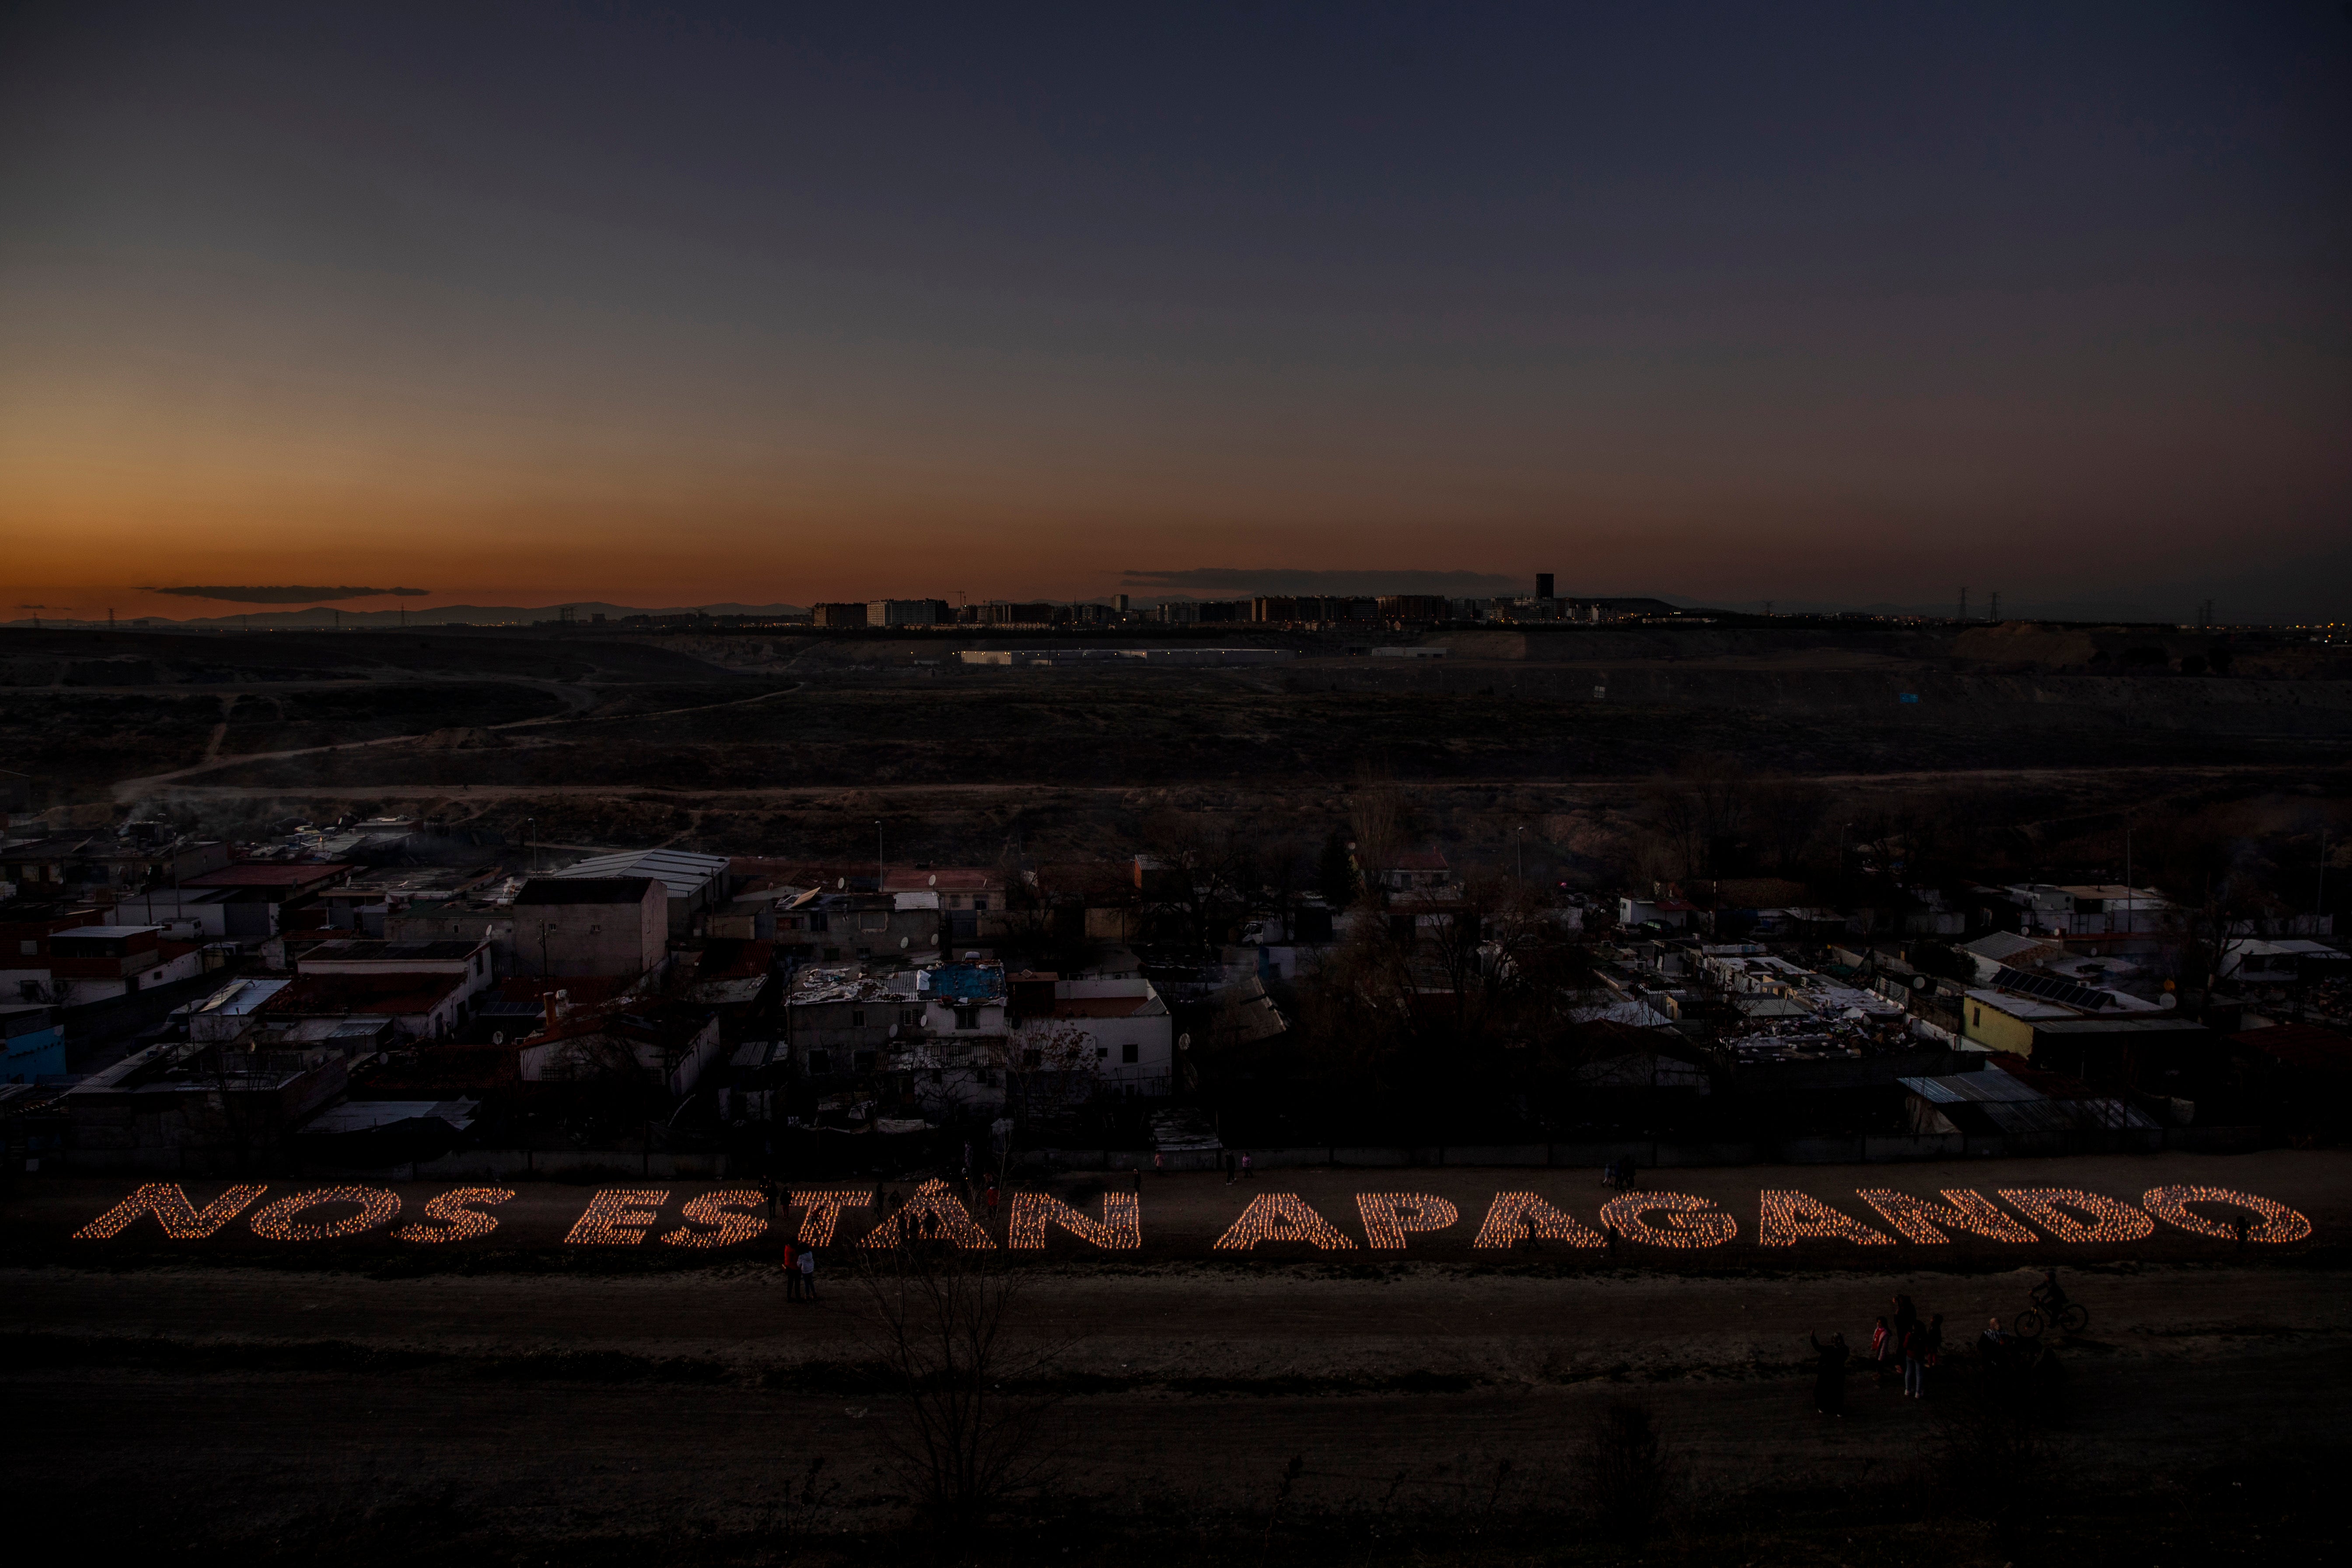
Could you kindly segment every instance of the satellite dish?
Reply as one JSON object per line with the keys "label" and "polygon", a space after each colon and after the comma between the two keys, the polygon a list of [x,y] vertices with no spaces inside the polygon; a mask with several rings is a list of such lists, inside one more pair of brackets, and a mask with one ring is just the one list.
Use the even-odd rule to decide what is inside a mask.
{"label": "satellite dish", "polygon": [[910,937],[902,936],[900,942],[901,949],[905,950],[908,948],[910,943]]}
{"label": "satellite dish", "polygon": [[492,1031],[491,1043],[495,1046],[503,1046],[505,1042],[505,1036],[503,1031]]}
{"label": "satellite dish", "polygon": [[1911,977],[1910,984],[1912,989],[1919,991],[1927,990],[1930,983],[1927,976],[1921,974],[1916,974]]}
{"label": "satellite dish", "polygon": [[1191,1043],[1191,1037],[1188,1032],[1180,1036],[1177,1041],[1177,1049],[1189,1049]]}
{"label": "satellite dish", "polygon": [[845,877],[837,879],[837,889],[845,889]]}
{"label": "satellite dish", "polygon": [[929,885],[936,888],[938,879],[935,873],[929,878]]}

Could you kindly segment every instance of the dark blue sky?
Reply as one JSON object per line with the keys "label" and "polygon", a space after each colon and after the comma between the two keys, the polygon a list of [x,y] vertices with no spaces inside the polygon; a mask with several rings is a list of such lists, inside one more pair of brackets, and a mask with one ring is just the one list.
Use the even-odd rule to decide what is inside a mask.
{"label": "dark blue sky", "polygon": [[1559,574],[1563,590],[1941,604],[1958,582],[2036,602],[2329,610],[2347,584],[2352,477],[2352,20],[2335,4],[2086,6],[1199,7],[509,7],[16,5],[0,34],[0,519],[37,544],[5,565],[28,589],[100,585],[119,548],[147,549],[156,581],[432,582],[440,599],[512,594],[674,602],[926,593],[1103,593],[1132,571],[1245,568]]}

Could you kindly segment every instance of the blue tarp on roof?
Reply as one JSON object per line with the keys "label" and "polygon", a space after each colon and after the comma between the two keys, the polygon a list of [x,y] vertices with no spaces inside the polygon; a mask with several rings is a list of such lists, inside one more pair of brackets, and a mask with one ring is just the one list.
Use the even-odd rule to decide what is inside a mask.
{"label": "blue tarp on roof", "polygon": [[1003,994],[1003,973],[1001,964],[953,963],[936,965],[924,972],[929,983],[927,988],[931,995],[945,1000],[973,1002],[994,998]]}

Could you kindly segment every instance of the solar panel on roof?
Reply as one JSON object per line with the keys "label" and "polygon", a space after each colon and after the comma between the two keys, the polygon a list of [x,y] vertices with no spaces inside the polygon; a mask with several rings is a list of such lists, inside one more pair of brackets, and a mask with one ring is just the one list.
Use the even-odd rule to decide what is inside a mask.
{"label": "solar panel on roof", "polygon": [[1998,971],[1992,983],[1996,987],[2086,1010],[2094,1010],[2116,1005],[2115,999],[2105,993],[2053,977],[2029,973],[2004,966]]}

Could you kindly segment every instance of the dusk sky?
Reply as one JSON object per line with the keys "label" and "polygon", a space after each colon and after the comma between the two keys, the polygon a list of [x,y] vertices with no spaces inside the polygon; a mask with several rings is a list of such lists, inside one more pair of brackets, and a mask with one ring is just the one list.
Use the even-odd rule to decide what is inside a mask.
{"label": "dusk sky", "polygon": [[1228,591],[1258,573],[1558,574],[1562,593],[1943,605],[1963,583],[2009,600],[2321,614],[2352,604],[2352,18],[2339,2],[2208,5],[1431,6],[438,6],[18,4],[0,23],[0,613],[220,615],[242,605],[132,592],[138,585],[422,585],[408,604],[642,604]]}

